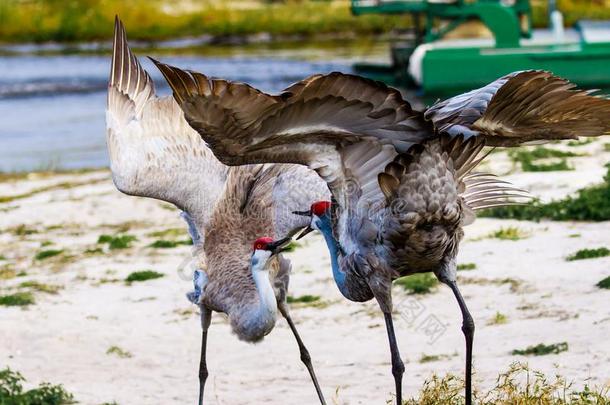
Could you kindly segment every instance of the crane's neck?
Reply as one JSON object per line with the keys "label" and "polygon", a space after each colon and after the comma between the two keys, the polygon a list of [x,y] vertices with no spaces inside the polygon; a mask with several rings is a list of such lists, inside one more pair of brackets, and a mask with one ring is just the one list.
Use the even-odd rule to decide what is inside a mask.
{"label": "crane's neck", "polygon": [[185,221],[188,226],[188,232],[192,240],[193,245],[197,245],[201,244],[202,238],[201,240],[201,235],[198,229],[194,219],[187,211],[182,211],[180,215]]}
{"label": "crane's neck", "polygon": [[339,244],[336,240],[333,235],[331,220],[329,215],[325,215],[318,218],[315,225],[324,237],[330,254],[331,264],[334,279],[337,286],[340,291],[344,296],[348,297],[346,286],[346,274],[340,267],[338,259],[339,251]]}
{"label": "crane's neck", "polygon": [[253,255],[251,261],[251,268],[252,274],[257,290],[259,297],[258,318],[261,323],[270,324],[272,325],[275,322],[277,310],[277,302],[274,290],[269,277],[269,271],[267,265],[270,257],[270,253],[265,251],[256,251]]}

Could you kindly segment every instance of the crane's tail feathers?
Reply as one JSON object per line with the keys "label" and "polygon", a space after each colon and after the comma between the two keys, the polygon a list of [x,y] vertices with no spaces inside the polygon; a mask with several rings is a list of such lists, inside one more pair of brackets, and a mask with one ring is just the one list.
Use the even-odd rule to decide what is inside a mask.
{"label": "crane's tail feathers", "polygon": [[497,206],[514,205],[521,205],[530,203],[534,198],[528,191],[514,187],[511,183],[502,180],[490,173],[473,173],[464,177],[463,182],[465,186],[465,190],[461,194],[464,201],[472,210],[478,210]]}

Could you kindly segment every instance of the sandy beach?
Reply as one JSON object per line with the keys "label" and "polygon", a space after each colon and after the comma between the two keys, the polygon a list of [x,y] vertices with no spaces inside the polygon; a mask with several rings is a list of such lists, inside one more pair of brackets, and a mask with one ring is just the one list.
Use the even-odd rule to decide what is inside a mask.
{"label": "sandy beach", "polygon": [[[0,295],[32,290],[36,304],[23,307],[0,307],[0,369],[7,366],[24,374],[30,386],[45,381],[63,384],[81,404],[183,404],[196,402],[200,333],[198,310],[184,298],[192,285],[183,268],[191,255],[191,247],[184,245],[164,249],[149,247],[164,234],[181,232],[179,240],[186,238],[186,229],[176,209],[163,202],[121,195],[114,187],[107,170],[80,173],[36,174],[0,181]],[[610,275],[610,257],[567,262],[566,257],[582,248],[610,247],[610,223],[532,222],[481,218],[466,229],[466,237],[460,248],[459,263],[476,263],[476,269],[458,273],[461,287],[477,325],[474,354],[477,385],[483,389],[494,384],[497,376],[516,360],[552,375],[559,373],[577,386],[610,386],[610,312],[608,291],[595,286],[598,281]],[[312,304],[292,304],[292,315],[312,356],[328,404],[384,404],[394,396],[389,354],[382,316],[374,302],[363,304],[348,302],[341,297],[332,280],[327,250],[320,236],[313,235],[288,256],[293,262],[290,296],[299,297],[307,294],[321,297]],[[317,398],[285,320],[279,319],[276,328],[260,345],[245,344],[232,335],[224,315],[214,314],[208,345],[209,376],[206,398],[210,404],[316,404]],[[460,312],[449,288],[437,285],[431,294],[412,295],[395,285],[394,292],[397,335],[406,368],[404,387],[408,396],[415,395],[432,374],[461,373],[465,356]],[[602,180],[610,153],[603,148],[608,138],[571,149],[588,155],[569,159],[576,171],[528,173],[516,169],[504,152],[491,155],[485,168],[547,200],[560,198]],[[564,353],[533,357],[511,355],[512,351],[541,343],[550,344],[567,342],[570,348]],[[128,249],[113,249],[97,242],[101,235],[129,234],[137,238]],[[165,274],[161,278],[128,284],[124,280],[133,271],[152,270]],[[523,237],[516,241],[491,238],[489,233],[511,226],[519,228]],[[53,256],[35,259],[37,253],[52,250],[63,251]],[[23,282],[39,282],[39,288],[21,286]],[[498,312],[506,319],[497,322]]]}

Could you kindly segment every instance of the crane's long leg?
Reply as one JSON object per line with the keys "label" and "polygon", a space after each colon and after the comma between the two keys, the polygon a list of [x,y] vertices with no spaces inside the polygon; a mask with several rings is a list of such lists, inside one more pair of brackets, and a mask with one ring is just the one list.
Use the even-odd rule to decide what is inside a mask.
{"label": "crane's long leg", "polygon": [[311,360],[311,357],[298,332],[292,320],[285,303],[280,302],[278,306],[281,313],[286,320],[297,342],[300,352],[300,356],[301,360],[306,367],[311,377],[313,383],[315,387],[319,400],[322,405],[326,405],[324,397],[319,385]]}
{"label": "crane's long leg", "polygon": [[455,281],[451,281],[446,283],[452,290],[458,302],[463,317],[462,330],[464,334],[466,342],[466,354],[465,377],[465,405],[472,405],[472,356],[473,342],[475,327],[474,321],[470,313]]}
{"label": "crane's long leg", "polygon": [[402,379],[405,369],[404,364],[401,359],[395,334],[391,312],[384,312],[384,315],[391,353],[392,371],[395,380],[396,396],[396,405],[402,405]]}
{"label": "crane's long leg", "polygon": [[203,404],[204,391],[205,383],[209,374],[208,374],[206,358],[207,338],[208,331],[211,321],[212,311],[203,305],[200,306],[201,312],[201,319],[202,333],[201,350],[199,370],[199,380],[200,384],[199,391],[199,397],[198,404],[201,405]]}

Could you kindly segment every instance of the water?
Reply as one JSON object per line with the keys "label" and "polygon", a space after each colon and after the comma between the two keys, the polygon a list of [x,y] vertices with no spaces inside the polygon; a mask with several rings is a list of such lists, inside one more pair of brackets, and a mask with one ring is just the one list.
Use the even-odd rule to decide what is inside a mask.
{"label": "water", "polygon": [[[45,169],[67,169],[105,167],[108,163],[105,141],[105,114],[106,90],[110,61],[109,56],[79,54],[75,55],[14,53],[0,57],[0,171],[25,171]],[[311,74],[335,71],[350,72],[352,60],[348,51],[342,50],[326,50],[325,58],[303,59],[303,52],[268,51],[214,56],[207,53],[203,56],[199,55],[174,56],[164,53],[158,57],[163,61],[182,67],[204,72],[209,75],[246,82],[265,91],[276,92]],[[169,94],[169,90],[157,69],[146,58],[140,58],[145,68],[153,76],[159,94]]]}

